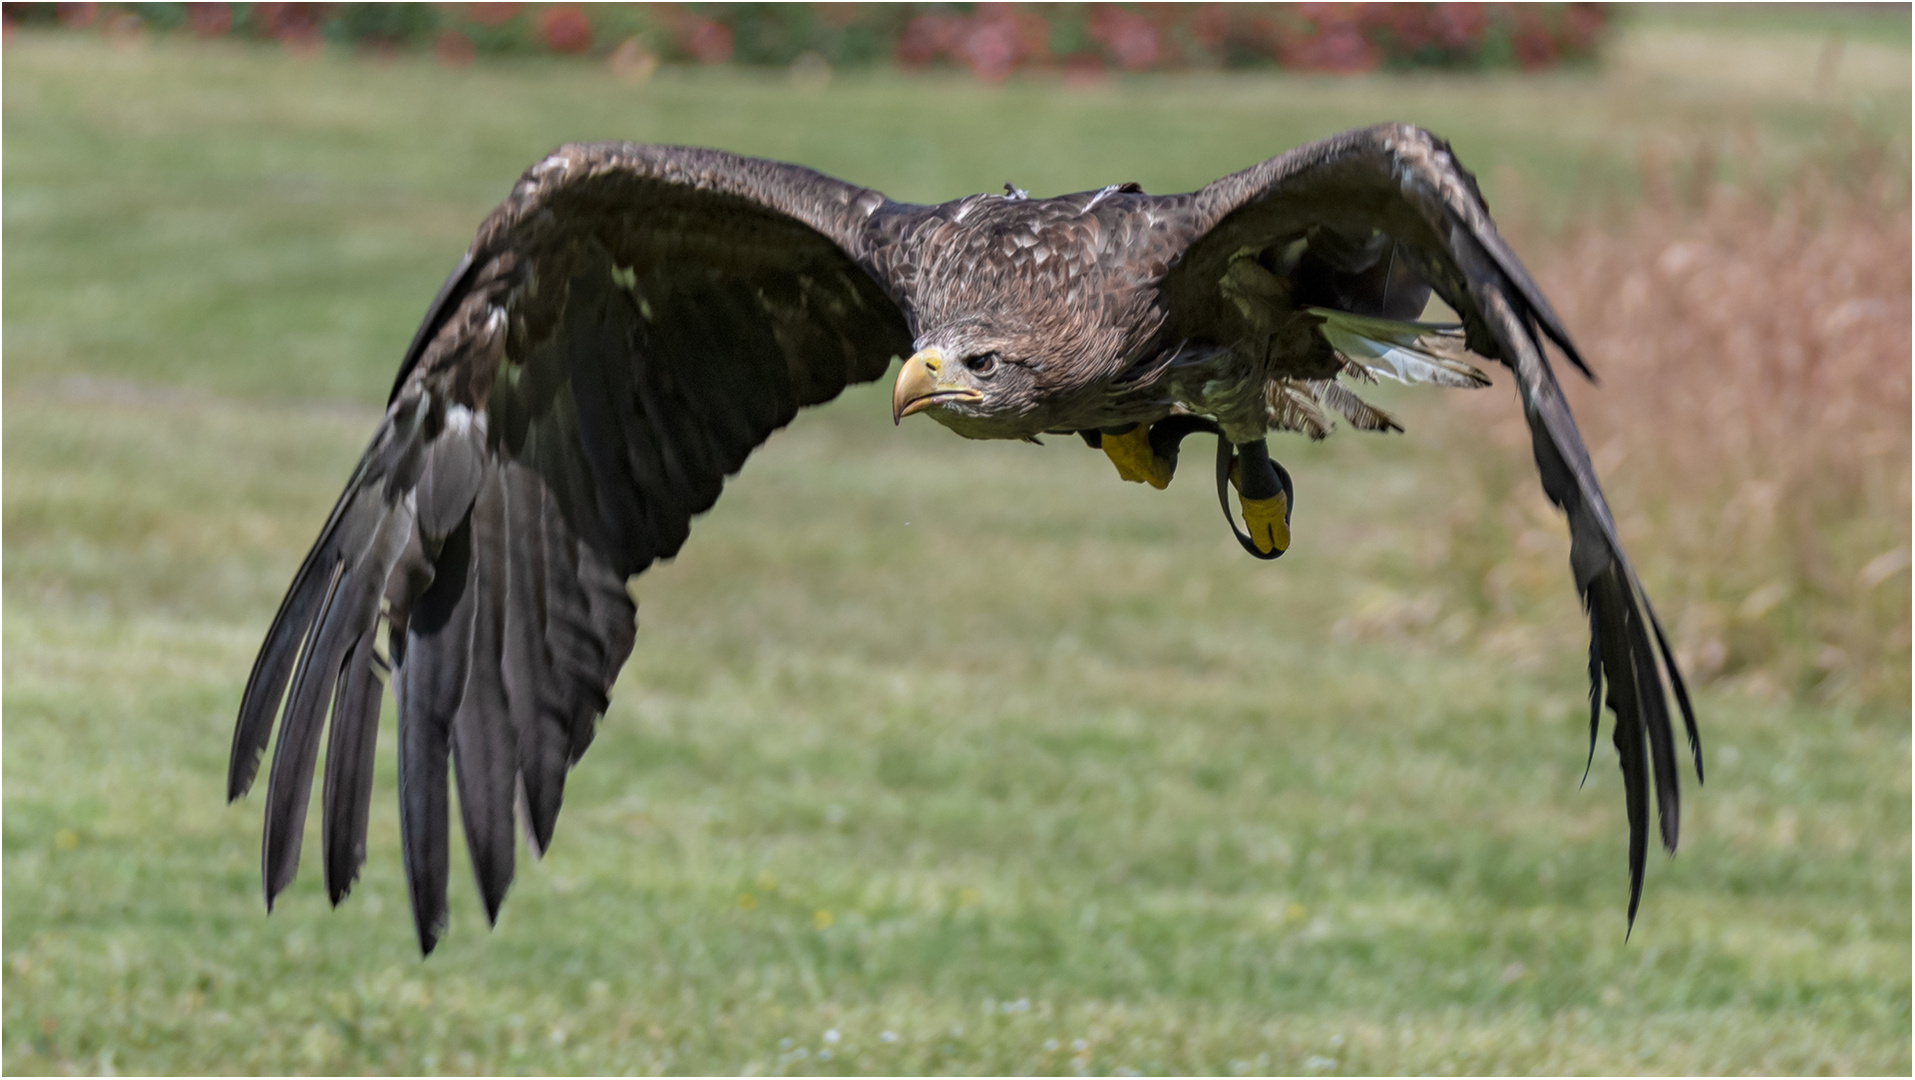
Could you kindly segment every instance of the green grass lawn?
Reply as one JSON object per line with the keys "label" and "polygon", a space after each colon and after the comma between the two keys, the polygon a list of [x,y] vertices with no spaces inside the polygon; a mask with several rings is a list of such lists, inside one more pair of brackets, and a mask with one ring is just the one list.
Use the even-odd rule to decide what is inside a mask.
{"label": "green grass lawn", "polygon": [[[1442,517],[1446,472],[1528,455],[1444,424],[1441,392],[1387,396],[1411,434],[1277,445],[1300,488],[1295,549],[1275,566],[1238,553],[1201,481],[1158,493],[1122,483],[1083,446],[967,444],[925,421],[892,428],[884,386],[859,389],[774,437],[698,526],[683,556],[639,579],[639,640],[593,749],[572,776],[554,850],[522,872],[495,930],[455,869],[452,931],[429,961],[417,958],[400,870],[390,729],[382,744],[368,865],[350,902],[329,911],[312,865],[268,919],[259,900],[259,799],[222,805],[230,720],[271,611],[368,435],[414,323],[483,214],[538,153],[575,137],[695,142],[801,161],[910,199],[940,199],[1013,181],[1042,195],[1134,178],[1153,190],[1189,188],[1303,140],[1376,119],[1415,119],[1451,137],[1499,207],[1531,231],[1631,198],[1638,156],[1742,139],[1778,174],[1856,138],[1886,138],[1906,171],[1910,69],[1902,36],[1850,34],[1834,78],[1816,82],[1826,34],[1794,25],[1722,31],[1653,22],[1624,35],[1606,72],[1481,79],[1150,78],[1089,90],[851,74],[807,92],[774,75],[672,72],[634,89],[593,66],[523,62],[464,70],[160,41],[126,54],[85,38],[15,35],[5,61],[4,1068],[9,1072],[1906,1072],[1910,1067],[1910,716],[1905,702],[1806,704],[1719,687],[1699,693],[1710,784],[1688,788],[1682,856],[1653,856],[1642,916],[1628,942],[1622,794],[1606,736],[1584,788],[1583,626],[1564,565],[1532,622],[1496,636],[1414,601],[1446,572],[1426,535]],[[1639,553],[1651,586],[1683,572]]]}

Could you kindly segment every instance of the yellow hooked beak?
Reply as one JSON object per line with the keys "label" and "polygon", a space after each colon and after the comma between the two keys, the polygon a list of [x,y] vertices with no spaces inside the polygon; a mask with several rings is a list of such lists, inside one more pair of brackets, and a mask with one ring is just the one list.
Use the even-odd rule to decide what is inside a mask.
{"label": "yellow hooked beak", "polygon": [[904,417],[933,406],[953,401],[978,401],[983,397],[981,392],[973,388],[947,382],[940,382],[938,376],[944,362],[940,349],[928,348],[918,352],[906,360],[894,385],[893,402],[895,424]]}

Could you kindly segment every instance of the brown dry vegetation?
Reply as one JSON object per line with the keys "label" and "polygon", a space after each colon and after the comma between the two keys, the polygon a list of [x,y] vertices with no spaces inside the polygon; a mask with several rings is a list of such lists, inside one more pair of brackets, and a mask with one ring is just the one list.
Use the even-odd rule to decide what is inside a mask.
{"label": "brown dry vegetation", "polygon": [[[1708,174],[1708,157],[1671,171],[1645,162],[1645,204],[1618,221],[1574,227],[1532,261],[1602,383],[1592,387],[1565,367],[1561,373],[1630,547],[1694,680],[1737,680],[1754,692],[1857,702],[1905,701],[1910,687],[1910,216],[1906,176],[1862,153],[1801,176],[1778,194],[1701,187],[1667,178]],[[1480,613],[1493,621],[1529,596],[1561,586],[1560,544],[1535,538],[1553,527],[1524,462],[1506,455],[1464,485],[1448,550],[1469,553]],[[1512,447],[1528,445],[1526,431],[1499,394],[1470,395],[1464,422]]]}

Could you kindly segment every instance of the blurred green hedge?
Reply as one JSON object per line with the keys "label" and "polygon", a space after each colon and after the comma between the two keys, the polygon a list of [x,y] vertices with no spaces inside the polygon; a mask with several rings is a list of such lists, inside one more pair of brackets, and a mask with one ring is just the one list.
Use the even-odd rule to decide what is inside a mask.
{"label": "blurred green hedge", "polygon": [[1236,4],[1007,3],[865,4],[666,3],[629,4],[117,3],[8,4],[4,5],[6,23],[58,25],[131,38],[151,31],[278,40],[294,48],[432,49],[448,63],[465,63],[480,55],[520,53],[610,54],[631,69],[649,71],[657,61],[844,68],[892,63],[903,68],[955,67],[990,81],[1028,70],[1092,76],[1107,70],[1138,71],[1268,67],[1346,73],[1409,68],[1541,68],[1594,59],[1606,18],[1597,4],[1256,3]]}

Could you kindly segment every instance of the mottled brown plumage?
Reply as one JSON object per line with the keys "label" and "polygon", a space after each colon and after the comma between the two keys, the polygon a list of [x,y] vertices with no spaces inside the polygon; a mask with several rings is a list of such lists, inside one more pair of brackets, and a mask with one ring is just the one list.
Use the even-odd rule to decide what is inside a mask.
{"label": "mottled brown plumage", "polygon": [[[922,410],[965,437],[1006,439],[1076,431],[1140,479],[1168,483],[1182,437],[1201,430],[1219,435],[1218,485],[1235,481],[1264,534],[1252,551],[1273,558],[1287,542],[1290,481],[1264,454],[1268,430],[1326,434],[1333,414],[1369,431],[1398,426],[1337,381],[1340,376],[1480,385],[1466,354],[1506,364],[1516,375],[1547,494],[1571,519],[1573,573],[1591,617],[1592,743],[1606,685],[1628,797],[1632,921],[1640,893],[1653,785],[1665,847],[1677,844],[1679,790],[1666,690],[1676,693],[1700,776],[1700,750],[1681,677],[1633,572],[1544,352],[1543,337],[1582,364],[1553,310],[1495,231],[1473,181],[1439,140],[1416,128],[1384,125],[1311,144],[1187,194],[1153,197],[1131,184],[1048,199],[983,194],[936,206],[908,205],[799,167],[695,149],[610,143],[565,146],[532,167],[489,219],[429,310],[402,364],[385,418],[282,604],[246,686],[232,748],[229,797],[247,792],[276,725],[261,859],[268,906],[293,878],[328,707],[332,717],[322,816],[326,887],[337,904],[364,862],[375,727],[387,672],[398,700],[402,842],[420,945],[430,952],[445,921],[450,781],[459,785],[463,825],[488,914],[494,918],[513,875],[516,823],[537,853],[550,844],[566,773],[588,746],[635,631],[625,580],[673,553],[755,447],[798,412],[909,357],[893,399],[898,416]],[[1462,319],[1455,330],[1414,323],[1433,289]]]}

